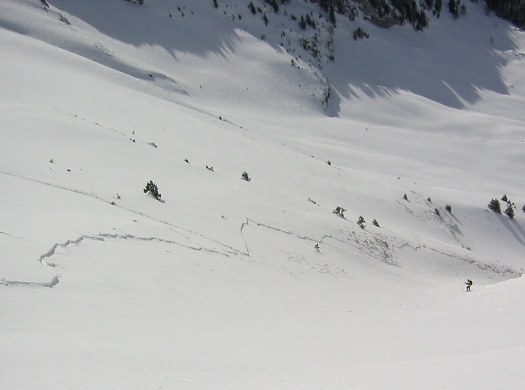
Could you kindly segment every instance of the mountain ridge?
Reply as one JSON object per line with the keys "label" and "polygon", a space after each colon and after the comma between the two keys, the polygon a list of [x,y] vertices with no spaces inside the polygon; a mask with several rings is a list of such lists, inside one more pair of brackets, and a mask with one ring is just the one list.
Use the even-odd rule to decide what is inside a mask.
{"label": "mountain ridge", "polygon": [[[84,42],[75,27],[61,22],[65,27],[73,30],[68,42],[54,42],[64,48],[79,51],[79,44],[84,46],[79,54],[142,79],[170,85],[175,90],[186,90],[177,84],[176,75],[170,74],[177,65],[177,53],[191,53],[198,56],[231,51],[239,40],[238,34],[247,33],[281,54],[281,61],[287,61],[299,80],[303,78],[310,79],[308,89],[297,80],[298,93],[311,96],[314,104],[333,117],[340,114],[340,100],[357,96],[359,90],[371,96],[394,93],[398,90],[407,90],[451,107],[462,108],[479,100],[478,90],[490,90],[500,93],[508,93],[508,87],[499,76],[499,69],[505,65],[505,57],[500,54],[517,50],[512,41],[512,29],[503,22],[501,26],[494,26],[492,19],[486,16],[480,4],[467,3],[469,11],[462,18],[477,20],[476,29],[462,27],[464,22],[447,13],[430,25],[427,32],[417,34],[401,26],[394,27],[407,41],[392,41],[389,31],[372,25],[360,13],[352,20],[337,14],[341,22],[334,25],[329,19],[328,14],[313,3],[283,4],[278,14],[265,2],[257,2],[256,15],[246,5],[254,2],[221,2],[216,9],[217,17],[213,21],[215,34],[208,34],[205,25],[210,22],[199,17],[213,10],[213,4],[196,4],[182,2],[177,6],[150,1],[141,6],[123,2],[101,3],[97,12],[94,4],[75,5],[59,1],[53,3],[63,11],[49,10],[58,20],[80,18],[73,24],[85,22],[116,40],[107,42]],[[125,48],[127,55],[114,55],[119,49],[110,47],[117,42],[130,44],[135,47],[148,46],[162,48],[168,56],[164,59],[162,69],[158,69],[160,55],[150,71],[141,69],[131,57],[140,53]],[[315,28],[309,25],[304,29],[298,26],[297,18],[311,15]],[[353,35],[357,28],[363,28],[371,38],[354,40]],[[387,65],[390,61],[398,76],[390,79]],[[115,25],[111,15],[122,13],[123,21]],[[144,6],[154,18],[145,21]],[[269,20],[266,24],[260,14],[269,15]],[[46,34],[41,30],[37,34],[45,39]]]}

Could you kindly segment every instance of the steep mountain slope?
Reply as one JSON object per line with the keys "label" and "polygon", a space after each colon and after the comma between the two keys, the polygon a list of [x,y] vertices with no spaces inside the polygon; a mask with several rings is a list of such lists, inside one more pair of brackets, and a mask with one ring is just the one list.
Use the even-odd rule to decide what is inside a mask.
{"label": "steep mountain slope", "polygon": [[[467,14],[456,20],[444,14],[421,33],[405,25],[386,30],[372,25],[359,16],[352,22],[337,15],[336,29],[302,30],[289,18],[315,12],[317,22],[325,18],[316,5],[294,1],[273,14],[264,2],[252,2],[267,11],[267,27],[260,13],[252,15],[247,1],[191,2],[148,1],[141,6],[119,1],[88,2],[11,0],[0,3],[1,133],[0,257],[1,321],[0,387],[11,388],[405,388],[519,388],[524,381],[525,335],[520,326],[523,320],[524,186],[521,173],[525,162],[523,33],[469,2]],[[517,205],[514,219],[487,209],[488,202],[505,194]],[[324,55],[315,57],[301,46],[317,32]],[[159,185],[162,203],[142,191],[149,179]],[[371,37],[354,42],[352,34],[361,25]],[[463,281],[468,277],[475,281],[472,294],[463,293]],[[346,209],[343,219],[332,212],[337,206]],[[355,223],[361,215],[365,220],[364,230]],[[250,182],[240,179],[244,170],[252,177]]]}

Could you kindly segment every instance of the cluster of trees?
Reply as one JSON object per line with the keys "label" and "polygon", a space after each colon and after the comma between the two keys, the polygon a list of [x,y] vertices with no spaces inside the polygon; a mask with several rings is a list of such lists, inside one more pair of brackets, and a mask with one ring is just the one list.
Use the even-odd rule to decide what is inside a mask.
{"label": "cluster of trees", "polygon": [[[365,1],[357,0],[308,0],[312,3],[318,4],[321,9],[327,13],[331,22],[335,25],[336,20],[335,14],[342,15],[354,20],[358,12],[358,4],[370,21],[387,28],[392,25],[409,23],[417,30],[422,30],[428,26],[428,12],[435,16],[440,17],[443,6],[456,18],[467,12],[462,0],[369,0]],[[511,21],[519,27],[525,27],[525,0],[485,0],[487,9],[493,11],[499,16]],[[292,0],[264,0],[275,12],[279,12],[279,5],[288,3]],[[249,7],[252,13],[263,12],[260,7],[256,8],[251,1]],[[142,4],[144,0],[125,0],[125,1]],[[304,19],[303,23],[305,27],[309,23]],[[217,8],[217,0],[213,0],[213,1]],[[479,0],[469,0],[477,3]]]}
{"label": "cluster of trees", "polygon": [[[439,18],[444,7],[456,18],[466,13],[465,0],[444,0],[369,0],[365,1],[355,0],[311,0],[311,2],[316,3],[328,14],[331,21],[335,24],[335,14],[345,15],[354,20],[359,7],[371,22],[384,27],[389,27],[396,24],[401,25],[407,23],[411,25],[417,30],[422,30],[428,26],[428,13]],[[485,0],[489,10],[493,10],[500,16],[505,17],[521,27],[525,26],[525,0]],[[469,0],[477,3],[479,0]]]}
{"label": "cluster of trees", "polygon": [[[428,20],[425,10],[439,17],[443,4],[443,0],[368,0],[362,8],[372,22],[385,27],[396,24],[403,24],[408,23],[413,26],[416,30],[422,30],[428,26]],[[335,13],[347,16],[352,19],[356,17],[358,0],[312,0],[317,3],[323,10],[329,14],[329,18],[335,25]],[[459,9],[459,0],[449,0],[449,9]]]}
{"label": "cluster of trees", "polygon": [[485,0],[488,9],[494,11],[497,15],[506,19],[514,23],[519,27],[525,27],[525,1],[521,0]]}
{"label": "cluster of trees", "polygon": [[276,14],[279,10],[279,6],[277,0],[265,0],[265,3],[269,4],[273,9]]}
{"label": "cluster of trees", "polygon": [[305,19],[301,14],[298,24],[303,30],[307,28],[308,25],[314,29],[316,28],[316,24],[314,19],[308,14],[307,14]]}
{"label": "cluster of trees", "polygon": [[[347,210],[342,207],[338,206],[333,210],[333,214],[334,214],[344,219],[345,219],[345,217],[344,212]],[[366,222],[363,216],[359,216],[356,223],[360,226],[361,229],[365,229],[366,226],[365,223]],[[380,226],[376,219],[373,219],[373,220],[372,224],[377,227],[381,227]],[[313,202],[310,198],[307,199],[315,204],[317,203]]]}
{"label": "cluster of trees", "polygon": [[[501,199],[502,201],[506,202],[507,206],[504,212],[510,219],[514,218],[515,214],[514,210],[516,207],[514,203],[506,196],[508,195],[504,195]],[[488,207],[489,209],[499,214],[503,213],[502,212],[501,206],[499,200],[494,198],[489,202]],[[524,208],[525,210],[525,205]]]}

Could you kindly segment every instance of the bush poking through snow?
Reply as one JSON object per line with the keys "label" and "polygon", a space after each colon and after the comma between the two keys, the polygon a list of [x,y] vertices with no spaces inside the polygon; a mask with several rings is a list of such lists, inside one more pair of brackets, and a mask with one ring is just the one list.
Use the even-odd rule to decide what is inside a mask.
{"label": "bush poking through snow", "polygon": [[357,223],[361,228],[362,229],[366,228],[365,227],[365,220],[361,215],[358,219]]}
{"label": "bush poking through snow", "polygon": [[314,200],[309,197],[308,198],[307,200],[311,203],[315,205],[318,205],[318,203]]}
{"label": "bush poking through snow", "polygon": [[244,180],[248,182],[252,181],[251,180],[251,179],[248,174],[247,172],[243,172],[241,176],[243,180]]}
{"label": "bush poking through snow", "polygon": [[369,38],[369,34],[363,29],[360,27],[358,27],[353,33],[353,39],[357,41],[359,39]]}
{"label": "bush poking through snow", "polygon": [[273,9],[275,13],[278,13],[279,9],[279,4],[278,6],[277,0],[265,0],[265,3],[269,4]]}
{"label": "bush poking through snow", "polygon": [[347,210],[341,207],[337,206],[333,211],[333,213],[337,215],[342,218],[345,218],[344,213]]}
{"label": "bush poking through snow", "polygon": [[403,197],[404,200],[408,201],[408,196],[407,198],[406,192]]}
{"label": "bush poking through snow", "polygon": [[497,199],[493,199],[489,202],[488,207],[489,209],[499,214],[501,214],[501,207],[499,202]]}
{"label": "bush poking through snow", "polygon": [[505,213],[509,218],[513,219],[515,215],[514,209],[514,205],[512,202],[508,201],[507,206],[506,210],[505,208]]}
{"label": "bush poking through snow", "polygon": [[453,212],[450,210],[452,210],[451,205],[447,204],[445,208],[449,213]]}
{"label": "bush poking through snow", "polygon": [[160,201],[161,197],[161,194],[159,193],[157,185],[150,180],[146,185],[146,186],[143,191],[145,192],[143,193],[148,193],[156,199]]}
{"label": "bush poking through snow", "polygon": [[372,224],[377,227],[381,227],[380,226],[376,219],[373,219]]}
{"label": "bush poking through snow", "polygon": [[513,219],[515,215],[514,209],[516,208],[515,204],[506,196],[508,195],[503,195],[502,200],[506,202],[507,204],[507,206],[504,212],[509,218]]}

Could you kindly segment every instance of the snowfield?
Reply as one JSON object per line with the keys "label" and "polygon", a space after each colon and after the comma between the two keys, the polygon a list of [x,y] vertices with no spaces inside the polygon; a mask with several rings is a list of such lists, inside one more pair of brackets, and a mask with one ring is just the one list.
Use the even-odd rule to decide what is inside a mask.
{"label": "snowfield", "polygon": [[[117,1],[65,1],[3,0],[0,4],[0,185],[0,389],[523,389],[525,382],[525,211],[525,67],[525,33],[469,2],[467,15],[455,20],[445,12],[422,33],[404,25],[382,30],[359,18],[352,22],[339,17],[332,39],[321,26],[317,32],[323,56],[333,43],[335,62],[319,60],[301,48],[301,29],[290,21],[290,14],[320,13],[314,5],[298,1],[276,14],[260,0],[270,24],[248,11],[248,1],[220,0],[218,10],[209,2],[147,0],[143,6]],[[515,218],[488,210],[489,200],[505,195],[515,204]],[[158,185],[161,201],[142,191],[150,179]],[[371,38],[354,41],[351,34],[357,26],[365,26]],[[472,293],[465,293],[464,280],[473,279]],[[345,209],[344,218],[333,213],[337,206]]]}

